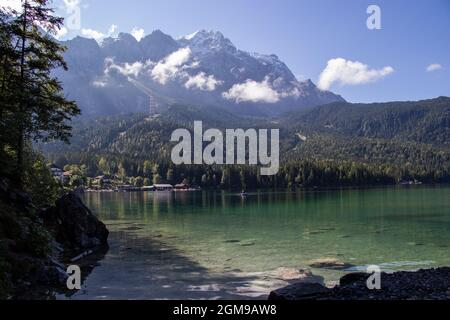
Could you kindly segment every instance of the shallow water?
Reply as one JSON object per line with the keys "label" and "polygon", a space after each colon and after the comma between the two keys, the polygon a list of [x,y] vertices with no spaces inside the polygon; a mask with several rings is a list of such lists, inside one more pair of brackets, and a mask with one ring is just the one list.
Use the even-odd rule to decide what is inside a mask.
{"label": "shallow water", "polygon": [[70,298],[77,299],[239,299],[265,298],[270,291],[290,283],[278,268],[306,268],[316,259],[333,258],[350,265],[345,271],[310,268],[314,275],[323,277],[324,282],[331,285],[347,272],[365,269],[366,265],[379,264],[383,270],[407,270],[450,265],[450,188],[420,186],[361,190],[342,190],[299,192],[263,192],[251,193],[244,199],[238,194],[222,192],[174,193],[92,193],[84,195],[84,201],[111,231],[110,243],[111,249],[84,282],[82,290]]}

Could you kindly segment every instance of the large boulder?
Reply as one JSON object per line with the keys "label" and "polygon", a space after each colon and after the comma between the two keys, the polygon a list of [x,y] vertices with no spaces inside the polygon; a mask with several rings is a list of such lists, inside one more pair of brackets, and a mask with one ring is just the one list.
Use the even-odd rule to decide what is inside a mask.
{"label": "large boulder", "polygon": [[56,240],[67,248],[73,249],[75,251],[82,251],[95,249],[107,246],[107,241],[109,232],[104,224],[95,217],[89,209],[85,206],[80,198],[75,193],[71,192],[61,198],[57,201],[55,206],[43,211],[41,216],[46,227],[51,230]]}

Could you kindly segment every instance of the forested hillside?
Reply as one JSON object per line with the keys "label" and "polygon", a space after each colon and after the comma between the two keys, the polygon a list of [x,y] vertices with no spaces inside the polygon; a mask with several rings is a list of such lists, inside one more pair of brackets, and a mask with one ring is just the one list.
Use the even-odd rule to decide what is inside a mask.
{"label": "forested hillside", "polygon": [[306,111],[289,114],[282,119],[291,128],[295,129],[300,127],[307,132],[321,132],[330,134],[357,137],[387,139],[394,139],[448,146],[450,142],[450,98],[440,97],[435,99],[413,102],[397,102],[365,104],[335,103],[314,108]]}
{"label": "forested hillside", "polygon": [[[235,187],[243,186],[336,185],[395,183],[404,180],[418,180],[426,182],[449,182],[450,154],[450,99],[442,97],[426,101],[373,104],[356,104],[342,103],[325,105],[267,120],[239,117],[223,109],[176,105],[169,108],[156,117],[150,119],[144,115],[130,115],[102,118],[74,123],[74,137],[70,146],[60,144],[44,145],[43,149],[55,163],[61,166],[71,164],[84,165],[85,176],[93,176],[104,173],[120,175],[124,179],[128,177],[141,177],[151,183],[155,174],[153,165],[158,165],[157,175],[161,181],[179,182],[187,177],[199,184]],[[175,168],[170,161],[170,153],[173,145],[169,142],[171,134],[177,128],[192,128],[193,122],[202,120],[205,128],[280,128],[282,168],[278,176],[261,181],[251,180],[258,178],[255,168],[240,167],[235,169],[237,173],[237,182],[228,182],[223,178],[224,170],[233,171],[233,168]],[[146,173],[144,162],[152,163],[152,169]],[[108,164],[108,170],[103,169],[99,162]],[[178,176],[173,177],[175,170],[181,170]],[[249,182],[242,183],[242,179]]]}

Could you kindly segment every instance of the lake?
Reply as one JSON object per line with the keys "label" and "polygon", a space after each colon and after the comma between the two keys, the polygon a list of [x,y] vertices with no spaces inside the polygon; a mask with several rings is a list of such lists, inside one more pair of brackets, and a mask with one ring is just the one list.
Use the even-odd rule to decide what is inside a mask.
{"label": "lake", "polygon": [[[345,273],[364,269],[369,265],[379,265],[384,271],[407,270],[450,265],[450,187],[411,186],[360,190],[354,189],[319,191],[303,191],[256,192],[243,199],[238,193],[220,192],[176,193],[89,193],[83,196],[84,202],[110,229],[110,250],[99,262],[87,261],[94,268],[84,281],[82,290],[71,296],[70,299],[245,299],[266,298],[270,291],[295,281],[297,269],[309,269],[308,278],[332,285]],[[312,261],[325,258],[334,259],[346,264],[345,270],[310,268]],[[59,296],[63,300],[69,297]]]}

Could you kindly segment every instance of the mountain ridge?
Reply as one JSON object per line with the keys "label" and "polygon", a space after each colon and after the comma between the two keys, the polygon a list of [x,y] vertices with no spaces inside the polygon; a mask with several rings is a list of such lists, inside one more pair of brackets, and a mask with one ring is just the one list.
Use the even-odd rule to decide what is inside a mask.
{"label": "mountain ridge", "polygon": [[149,112],[148,92],[141,92],[130,80],[136,81],[147,87],[157,97],[159,108],[174,103],[196,104],[200,106],[215,105],[226,108],[236,114],[255,116],[273,116],[301,108],[345,100],[341,97],[330,92],[319,90],[311,80],[298,81],[288,67],[275,55],[268,55],[243,51],[235,47],[233,43],[221,33],[202,30],[190,36],[175,39],[159,30],[154,31],[138,41],[130,34],[120,33],[116,38],[110,37],[106,38],[99,44],[95,40],[81,37],[62,42],[67,48],[65,58],[69,67],[68,73],[57,70],[56,74],[61,81],[68,97],[78,102],[86,116],[121,114],[131,112]]}
{"label": "mountain ridge", "polygon": [[[71,145],[55,144],[41,145],[44,153],[59,164],[76,163],[85,164],[98,162],[99,157],[105,156],[115,159],[123,159],[139,163],[148,160],[158,162],[167,162],[170,157],[172,144],[169,139],[174,129],[182,128],[192,129],[194,120],[203,121],[203,129],[249,128],[280,129],[280,147],[281,163],[311,160],[336,162],[345,161],[378,166],[390,166],[398,168],[413,168],[420,171],[436,170],[436,174],[447,172],[450,165],[450,98],[441,97],[434,99],[412,102],[357,105],[348,103],[319,106],[309,109],[286,114],[275,119],[257,119],[234,115],[227,110],[212,106],[203,110],[197,106],[173,105],[164,110],[159,117],[150,119],[144,114],[119,115],[86,120],[79,119],[74,122],[74,134]],[[337,108],[341,108],[340,112],[331,112]]]}

